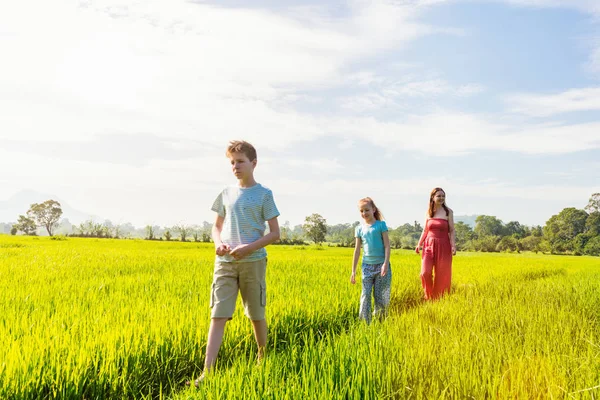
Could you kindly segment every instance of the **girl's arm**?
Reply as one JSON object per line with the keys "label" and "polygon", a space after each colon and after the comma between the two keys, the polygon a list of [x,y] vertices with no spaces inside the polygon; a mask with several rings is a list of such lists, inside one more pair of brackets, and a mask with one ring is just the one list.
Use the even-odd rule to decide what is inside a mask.
{"label": "girl's arm", "polygon": [[361,239],[357,237],[356,239],[355,237],[355,247],[353,256],[352,271],[350,280],[352,284],[355,284],[356,280],[355,278],[356,274],[356,270],[361,250],[361,243],[362,245]]}
{"label": "girl's arm", "polygon": [[390,244],[388,231],[384,231],[386,232],[382,232],[382,236],[385,252],[385,258],[383,266],[381,272],[381,276],[385,276],[386,275],[389,268],[390,252]]}
{"label": "girl's arm", "polygon": [[427,224],[428,218],[426,218],[424,225],[423,230],[417,245],[415,250],[418,255],[419,253],[419,251],[422,246],[424,240],[427,234]]}
{"label": "girl's arm", "polygon": [[450,208],[448,217],[449,231],[449,238],[453,255],[457,254],[456,253],[456,245],[455,230],[453,218],[453,212]]}

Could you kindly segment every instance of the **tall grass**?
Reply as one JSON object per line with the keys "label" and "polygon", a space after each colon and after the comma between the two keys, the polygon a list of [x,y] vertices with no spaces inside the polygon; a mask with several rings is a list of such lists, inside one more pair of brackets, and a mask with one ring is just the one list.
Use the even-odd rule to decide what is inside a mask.
{"label": "tall grass", "polygon": [[349,284],[351,249],[273,246],[268,249],[268,308],[269,340],[267,358],[257,366],[251,326],[239,306],[227,327],[216,370],[199,390],[185,387],[184,381],[200,374],[210,315],[208,303],[213,265],[213,249],[209,244],[83,239],[56,240],[0,236],[0,355],[0,398],[36,399],[41,398],[274,398],[520,398],[597,398],[600,394],[600,259],[561,256],[460,253],[454,260],[453,293],[436,303],[422,303],[419,277],[419,257],[409,251],[392,251],[393,294],[388,319],[367,326],[357,319],[360,285]]}

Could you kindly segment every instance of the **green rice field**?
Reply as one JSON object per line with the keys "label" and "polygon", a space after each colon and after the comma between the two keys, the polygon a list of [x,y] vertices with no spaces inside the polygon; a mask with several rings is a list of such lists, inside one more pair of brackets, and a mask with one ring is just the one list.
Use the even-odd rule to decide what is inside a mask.
{"label": "green rice field", "polygon": [[216,370],[198,389],[185,387],[185,381],[200,374],[210,317],[209,299],[214,249],[210,244],[126,240],[0,236],[0,399],[219,399],[228,398],[251,399],[455,399],[600,399],[600,258],[522,254],[459,253],[454,260],[452,294],[435,303],[423,303],[419,277],[420,257],[408,250],[392,250],[392,297],[388,319],[368,325],[357,319],[360,285],[349,284],[353,248],[270,246],[267,272],[268,292],[267,321],[270,329],[266,359],[257,365],[251,325],[239,305],[227,327]]}

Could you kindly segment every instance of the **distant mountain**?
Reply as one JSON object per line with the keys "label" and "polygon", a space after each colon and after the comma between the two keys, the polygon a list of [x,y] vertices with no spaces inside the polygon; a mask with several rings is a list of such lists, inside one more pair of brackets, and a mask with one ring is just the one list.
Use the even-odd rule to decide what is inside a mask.
{"label": "distant mountain", "polygon": [[475,226],[475,222],[478,215],[463,215],[459,216],[454,216],[454,222],[462,222],[468,225],[472,228],[476,227]]}
{"label": "distant mountain", "polygon": [[23,190],[14,195],[7,200],[0,200],[0,222],[13,223],[17,221],[19,215],[25,215],[32,203],[40,203],[50,199],[58,201],[61,205],[63,212],[61,219],[67,218],[73,224],[78,224],[84,221],[91,219],[102,221],[99,217],[93,215],[73,208],[64,201],[52,194],[42,193],[31,190]]}

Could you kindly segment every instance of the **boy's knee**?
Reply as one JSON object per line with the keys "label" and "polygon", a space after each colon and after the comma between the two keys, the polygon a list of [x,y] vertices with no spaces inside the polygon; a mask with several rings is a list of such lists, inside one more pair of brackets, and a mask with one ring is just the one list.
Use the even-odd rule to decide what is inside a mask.
{"label": "boy's knee", "polygon": [[225,318],[217,317],[215,318],[211,318],[211,322],[216,325],[224,325],[232,318]]}

